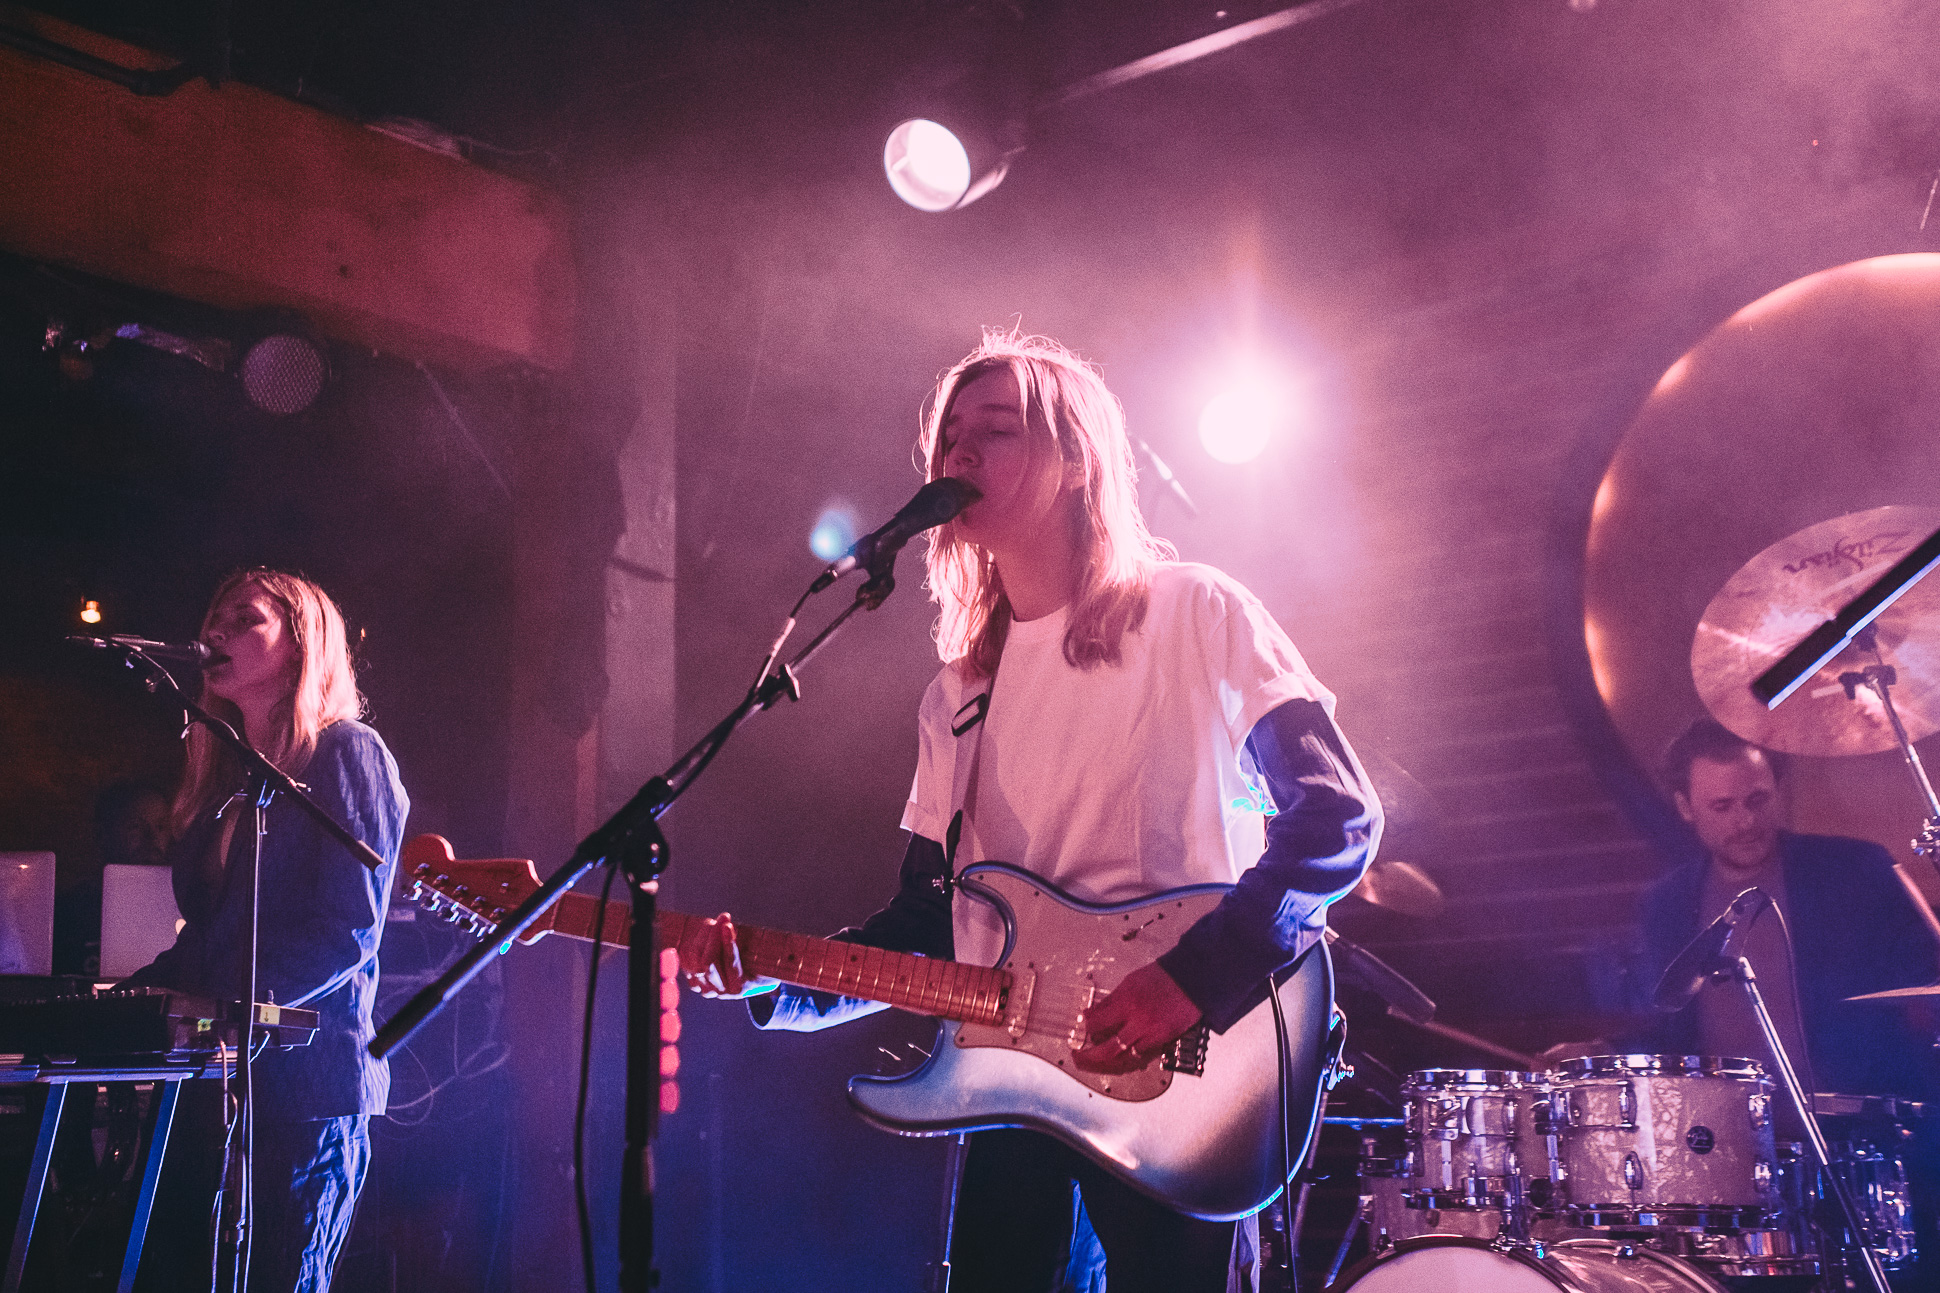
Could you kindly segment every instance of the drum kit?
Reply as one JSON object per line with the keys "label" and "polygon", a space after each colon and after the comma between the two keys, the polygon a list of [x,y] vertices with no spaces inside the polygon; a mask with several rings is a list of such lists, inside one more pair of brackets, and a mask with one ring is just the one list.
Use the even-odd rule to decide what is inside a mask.
{"label": "drum kit", "polygon": [[[1329,1289],[1367,1293],[1455,1290],[1495,1293],[1718,1293],[1727,1288],[1785,1293],[1885,1286],[1883,1272],[1905,1272],[1920,1256],[1903,1148],[1930,1107],[1894,1097],[1804,1094],[1786,1065],[1739,1057],[1609,1053],[1504,1069],[1423,1069],[1401,1081],[1400,1118],[1330,1119],[1362,1130],[1358,1207],[1327,1276]],[[1726,584],[1708,608],[1692,650],[1693,677],[1710,712],[1739,735],[1775,750],[1831,756],[1900,749],[1921,791],[1929,816],[1915,850],[1932,858],[1940,843],[1940,808],[1912,742],[1940,728],[1940,580],[1917,588],[1917,575],[1794,688],[1803,701],[1787,711],[1757,703],[1750,687],[1813,628],[1835,620],[1859,589],[1940,525],[1940,511],[1881,508],[1813,526],[1761,552]],[[1505,1057],[1515,1053],[1427,1021],[1421,993],[1361,949],[1334,944],[1341,977],[1385,997],[1390,1014]],[[1433,916],[1441,901],[1431,879],[1406,863],[1378,860],[1357,897],[1408,915]],[[1860,553],[1846,537],[1859,532],[1900,540]],[[1879,997],[1940,996],[1940,983],[1871,995]],[[1368,1256],[1342,1274],[1356,1237],[1365,1233]],[[1902,875],[1938,940],[1940,928],[1909,877]]]}
{"label": "drum kit", "polygon": [[[1743,1279],[1773,1290],[1844,1288],[1857,1267],[1850,1236],[1799,1144],[1775,1140],[1774,1090],[1761,1065],[1749,1059],[1654,1055],[1612,1055],[1569,1059],[1548,1072],[1432,1069],[1414,1072],[1405,1082],[1398,1154],[1370,1133],[1362,1141],[1359,1208],[1341,1255],[1364,1226],[1370,1256],[1330,1286],[1373,1293],[1458,1289],[1607,1291],[1717,1290]],[[1860,1206],[1865,1240],[1887,1270],[1904,1270],[1919,1254],[1899,1145],[1926,1106],[1887,1098],[1816,1096],[1818,1114],[1834,1131],[1834,1169]]]}

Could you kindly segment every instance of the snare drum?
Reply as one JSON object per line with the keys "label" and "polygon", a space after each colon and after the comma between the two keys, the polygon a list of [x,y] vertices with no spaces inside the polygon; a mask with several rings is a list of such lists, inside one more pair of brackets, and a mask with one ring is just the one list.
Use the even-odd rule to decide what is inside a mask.
{"label": "snare drum", "polygon": [[1493,1240],[1502,1228],[1502,1213],[1494,1209],[1467,1209],[1443,1211],[1414,1205],[1409,1198],[1409,1168],[1407,1159],[1364,1155],[1357,1164],[1361,1193],[1366,1200],[1366,1221],[1369,1252],[1383,1252],[1400,1242],[1429,1235],[1453,1235]]}
{"label": "snare drum", "polygon": [[1623,1055],[1566,1060],[1552,1077],[1553,1089],[1541,1123],[1558,1137],[1558,1166],[1553,1211],[1578,1226],[1695,1227],[1731,1232],[1767,1229],[1782,1208],[1775,1182],[1776,1157],[1771,1116],[1771,1084],[1754,1061],[1691,1056]]}
{"label": "snare drum", "polygon": [[1684,1261],[1631,1244],[1599,1239],[1573,1239],[1546,1246],[1541,1257],[1526,1249],[1499,1251],[1477,1238],[1435,1237],[1408,1241],[1359,1264],[1332,1288],[1360,1293],[1578,1293],[1724,1293],[1720,1285]]}
{"label": "snare drum", "polygon": [[1525,1193],[1536,1179],[1549,1177],[1549,1164],[1536,1123],[1537,1105],[1547,1096],[1548,1086],[1542,1075],[1516,1071],[1435,1069],[1413,1072],[1403,1086],[1410,1187],[1414,1207],[1449,1211],[1499,1210],[1505,1206],[1514,1178]]}

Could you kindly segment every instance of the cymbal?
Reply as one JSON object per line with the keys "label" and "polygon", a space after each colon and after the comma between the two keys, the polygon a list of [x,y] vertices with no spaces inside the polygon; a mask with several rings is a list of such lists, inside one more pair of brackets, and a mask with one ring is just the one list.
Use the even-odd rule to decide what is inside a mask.
{"label": "cymbal", "polygon": [[1936,996],[1940,996],[1940,983],[1936,983],[1905,988],[1887,990],[1844,998],[1848,1002],[1903,999]]}
{"label": "cymbal", "polygon": [[1363,767],[1381,802],[1386,838],[1393,839],[1398,834],[1433,826],[1444,815],[1438,798],[1403,766],[1379,750],[1369,750],[1362,754]]}
{"label": "cymbal", "polygon": [[[1940,526],[1940,509],[1894,505],[1848,514],[1812,525],[1766,548],[1739,569],[1709,603],[1691,646],[1691,675],[1708,710],[1722,725],[1754,744],[1797,755],[1842,756],[1870,754],[1897,748],[1896,739],[1879,697],[1867,687],[1848,700],[1838,674],[1879,662],[1872,653],[1851,644],[1772,711],[1751,694],[1749,684],[1815,628],[1826,621]],[[1940,580],[1930,578],[1912,587],[1874,621],[1880,658],[1898,672],[1890,694],[1912,741],[1940,730]]]}
{"label": "cymbal", "polygon": [[1378,907],[1412,917],[1431,919],[1439,915],[1444,905],[1444,896],[1439,886],[1417,866],[1405,861],[1376,858],[1351,895]]}

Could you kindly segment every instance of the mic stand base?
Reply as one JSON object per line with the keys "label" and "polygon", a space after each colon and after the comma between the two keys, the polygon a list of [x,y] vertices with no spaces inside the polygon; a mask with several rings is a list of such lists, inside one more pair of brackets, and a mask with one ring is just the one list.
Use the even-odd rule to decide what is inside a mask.
{"label": "mic stand base", "polygon": [[1829,1150],[1811,1100],[1807,1096],[1788,1057],[1748,959],[1740,955],[1733,970],[1744,988],[1786,1093],[1800,1117],[1823,1181],[1836,1199],[1869,1284],[1875,1293],[1892,1293],[1880,1259],[1870,1243],[1868,1232],[1845,1183],[1833,1167]]}

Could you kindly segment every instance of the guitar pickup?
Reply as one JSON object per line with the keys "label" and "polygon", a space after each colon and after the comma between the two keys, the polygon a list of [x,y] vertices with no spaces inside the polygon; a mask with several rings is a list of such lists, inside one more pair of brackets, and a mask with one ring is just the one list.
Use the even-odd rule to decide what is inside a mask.
{"label": "guitar pickup", "polygon": [[1036,972],[1028,972],[1015,978],[1005,994],[1005,1030],[1013,1042],[1021,1040],[1026,1031],[1036,979]]}
{"label": "guitar pickup", "polygon": [[1168,1071],[1203,1077],[1208,1049],[1209,1029],[1202,1023],[1192,1028],[1168,1047],[1161,1058],[1162,1067]]}

